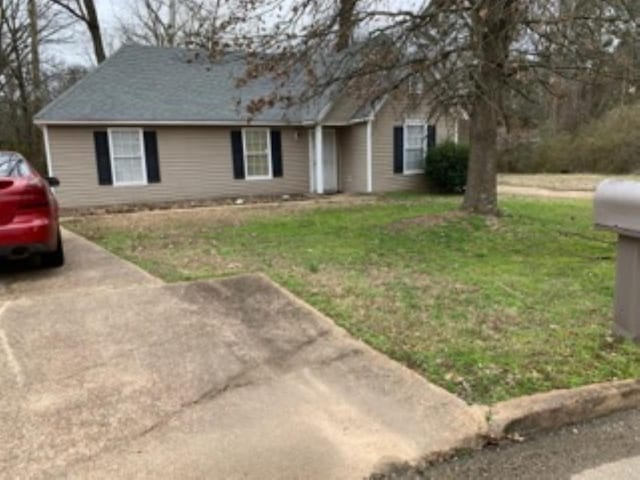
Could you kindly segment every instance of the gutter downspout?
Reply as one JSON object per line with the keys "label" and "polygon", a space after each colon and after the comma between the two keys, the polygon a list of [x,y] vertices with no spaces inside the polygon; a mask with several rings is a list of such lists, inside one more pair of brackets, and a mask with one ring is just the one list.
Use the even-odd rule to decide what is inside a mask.
{"label": "gutter downspout", "polygon": [[54,175],[50,150],[49,136],[48,133],[48,127],[45,123],[42,127],[44,147],[45,149],[45,155],[47,167],[48,176],[52,177]]}

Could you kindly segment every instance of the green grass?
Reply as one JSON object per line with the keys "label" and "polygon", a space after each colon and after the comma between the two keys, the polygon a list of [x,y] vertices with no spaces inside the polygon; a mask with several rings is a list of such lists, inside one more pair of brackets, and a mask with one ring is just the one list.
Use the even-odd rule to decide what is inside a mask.
{"label": "green grass", "polygon": [[528,393],[615,379],[637,377],[640,373],[640,347],[610,337],[614,273],[615,236],[593,230],[590,201],[509,199],[502,201],[503,217],[496,221],[454,214],[460,199],[412,195],[392,195],[374,204],[306,209],[291,207],[284,210],[234,209],[191,212],[108,217],[88,217],[66,225],[168,281],[188,280],[261,270],[334,319],[341,326],[379,350],[424,374],[427,378],[472,402],[488,403]]}

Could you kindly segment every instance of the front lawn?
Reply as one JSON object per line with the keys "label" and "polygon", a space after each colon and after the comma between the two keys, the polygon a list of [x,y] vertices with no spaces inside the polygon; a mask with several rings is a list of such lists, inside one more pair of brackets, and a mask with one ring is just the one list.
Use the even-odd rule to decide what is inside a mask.
{"label": "front lawn", "polygon": [[279,208],[250,207],[93,217],[69,221],[65,225],[168,281],[190,280],[261,270],[334,319],[338,324],[379,350],[424,374],[427,378],[472,402],[487,403],[534,392],[640,375],[640,347],[610,337],[614,272],[615,236],[593,230],[589,200],[541,200],[510,198],[502,201],[503,217],[496,221],[457,213],[459,199],[412,195],[384,197],[375,203],[305,208],[291,203]]}

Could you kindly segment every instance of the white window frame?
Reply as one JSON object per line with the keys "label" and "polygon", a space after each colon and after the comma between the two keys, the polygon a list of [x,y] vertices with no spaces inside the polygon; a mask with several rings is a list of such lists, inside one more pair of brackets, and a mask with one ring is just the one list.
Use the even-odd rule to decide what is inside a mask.
{"label": "white window frame", "polygon": [[[273,179],[273,173],[272,154],[270,128],[261,128],[253,127],[251,128],[243,128],[242,131],[243,153],[243,157],[245,176],[245,180],[269,180]],[[268,175],[249,175],[247,159],[248,151],[247,153],[246,133],[249,131],[254,131],[266,132],[267,140],[267,159],[269,172]],[[255,154],[257,152],[251,152]]]}
{"label": "white window frame", "polygon": [[[423,129],[423,144],[422,146],[423,158],[426,157],[427,151],[427,139],[428,131],[426,122],[421,119],[406,119],[403,125],[403,174],[407,175],[424,174],[425,170],[424,167],[421,169],[407,169],[406,161],[407,157],[406,153],[408,149],[407,134],[407,126],[421,126]],[[410,150],[414,150],[412,147]]]}
{"label": "white window frame", "polygon": [[[144,143],[144,136],[142,128],[121,128],[117,127],[108,129],[109,145],[110,160],[112,176],[112,186],[117,187],[140,186],[144,186],[148,185],[148,177],[146,163],[146,159]],[[138,133],[140,141],[140,148],[141,150],[140,155],[142,166],[143,180],[136,182],[117,182],[116,178],[113,141],[113,132],[131,132],[133,131]]]}

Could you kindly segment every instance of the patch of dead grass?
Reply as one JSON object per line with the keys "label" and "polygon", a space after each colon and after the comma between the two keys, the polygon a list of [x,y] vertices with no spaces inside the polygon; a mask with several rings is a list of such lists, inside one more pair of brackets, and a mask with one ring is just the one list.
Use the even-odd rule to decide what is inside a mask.
{"label": "patch of dead grass", "polygon": [[452,221],[467,217],[468,213],[461,211],[450,211],[448,212],[422,215],[415,217],[398,220],[388,225],[388,228],[393,231],[397,231],[401,232],[410,228],[420,227],[421,228],[428,228],[436,226],[444,225]]}
{"label": "patch of dead grass", "polygon": [[163,224],[167,221],[176,222],[193,222],[204,221],[217,223],[223,226],[233,226],[242,224],[243,219],[251,219],[257,216],[274,216],[319,208],[336,208],[363,205],[385,201],[381,197],[373,196],[340,194],[326,197],[316,197],[300,196],[300,199],[274,202],[258,201],[237,205],[230,201],[212,201],[211,205],[197,203],[191,204],[175,203],[157,209],[152,206],[136,206],[108,209],[88,209],[89,214],[67,208],[64,220],[79,223],[95,220],[115,228],[124,225],[154,226],[154,224]]}

